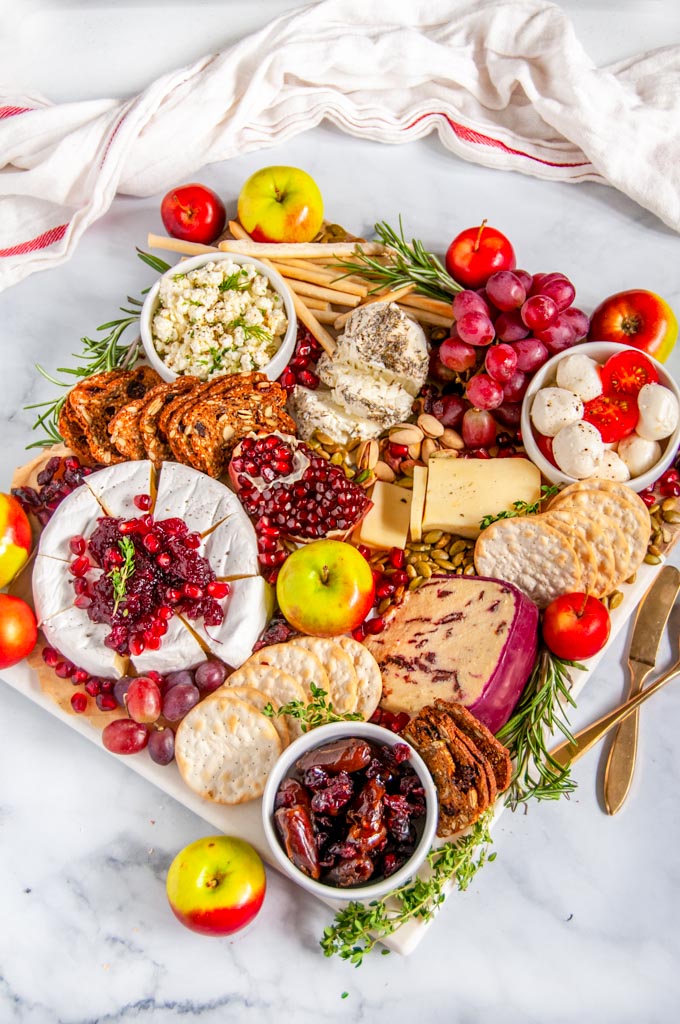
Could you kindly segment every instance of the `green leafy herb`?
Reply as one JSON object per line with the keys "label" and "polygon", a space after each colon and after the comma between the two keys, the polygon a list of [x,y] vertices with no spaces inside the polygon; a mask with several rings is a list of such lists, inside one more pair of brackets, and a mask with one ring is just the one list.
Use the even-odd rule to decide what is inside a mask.
{"label": "green leafy herb", "polygon": [[428,855],[429,873],[427,878],[418,877],[397,888],[386,897],[366,905],[358,902],[351,902],[337,913],[333,924],[326,929],[320,944],[326,956],[337,955],[358,967],[376,944],[393,933],[409,919],[429,920],[444,900],[447,886],[452,882],[460,890],[465,890],[484,863],[495,859],[495,854],[488,855],[487,848],[492,841],[489,831],[491,812],[487,811],[473,826],[468,834],[431,850]]}
{"label": "green leafy herb", "polygon": [[410,244],[406,240],[400,215],[398,232],[384,221],[375,224],[375,231],[378,239],[393,251],[387,259],[370,257],[357,250],[356,260],[338,261],[337,265],[347,272],[343,275],[358,274],[376,285],[374,292],[386,286],[395,289],[414,282],[419,293],[447,302],[462,289],[447,272],[438,258],[426,250],[419,240],[413,239]]}
{"label": "green leafy herb", "polygon": [[226,331],[232,331],[237,328],[241,328],[244,336],[244,340],[271,341],[271,332],[266,328],[260,325],[247,323],[244,316],[240,315],[224,326]]}
{"label": "green leafy herb", "polygon": [[[139,337],[129,344],[120,343],[122,336],[130,327],[139,321],[143,301],[128,296],[128,302],[132,308],[120,307],[123,317],[109,321],[96,328],[97,332],[108,332],[103,337],[92,339],[84,336],[81,340],[84,349],[79,353],[72,353],[79,363],[75,368],[59,367],[56,372],[80,379],[117,368],[125,368],[134,364],[139,355],[141,344]],[[57,423],[67,395],[63,395],[55,399],[26,406],[26,409],[42,409],[31,429],[42,429],[47,436],[29,444],[27,448],[45,447],[63,441]],[[169,264],[153,255],[137,250],[139,258],[158,273],[162,273],[169,269]],[[51,375],[42,366],[37,365],[38,372],[49,381],[60,388],[70,389],[74,384],[73,380],[60,380]],[[141,294],[145,294],[150,289],[145,289]]]}
{"label": "green leafy herb", "polygon": [[496,736],[507,746],[516,765],[511,784],[506,794],[506,804],[514,809],[531,798],[540,800],[557,799],[574,791],[576,784],[570,777],[569,767],[563,767],[551,759],[547,744],[548,737],[557,728],[567,740],[573,740],[563,705],[576,706],[570,692],[569,667],[585,671],[583,664],[558,658],[546,649],[542,649],[536,664],[513,716]]}
{"label": "green leafy herb", "polygon": [[135,564],[134,560],[135,552],[134,543],[130,537],[123,537],[118,543],[118,547],[124,560],[122,564],[111,569],[108,575],[112,582],[114,598],[113,616],[115,615],[127,592],[127,582],[135,572]]}
{"label": "green leafy herb", "polygon": [[536,502],[530,503],[521,500],[513,503],[511,510],[506,509],[495,515],[487,515],[480,522],[480,529],[483,530],[493,523],[499,520],[521,516],[532,515],[538,513],[541,504],[558,493],[559,487],[553,486],[541,485],[541,497]]}
{"label": "green leafy herb", "polygon": [[301,732],[306,732],[315,727],[326,724],[343,721],[363,721],[362,715],[357,712],[339,713],[335,711],[332,703],[326,701],[327,693],[324,689],[317,687],[314,683],[310,683],[310,691],[313,699],[307,704],[298,700],[293,700],[274,709],[270,702],[263,709],[263,713],[268,717],[279,717],[285,715],[298,719],[301,723]]}
{"label": "green leafy herb", "polygon": [[232,273],[219,284],[219,292],[225,292],[234,290],[243,292],[248,286],[248,280],[241,281],[242,278],[247,278],[247,271],[240,269]]}

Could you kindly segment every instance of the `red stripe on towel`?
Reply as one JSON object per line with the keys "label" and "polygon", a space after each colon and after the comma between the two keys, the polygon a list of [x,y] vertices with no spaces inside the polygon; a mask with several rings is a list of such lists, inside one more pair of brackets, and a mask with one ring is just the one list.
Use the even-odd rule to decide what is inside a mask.
{"label": "red stripe on towel", "polygon": [[0,119],[16,116],[24,113],[31,112],[33,108],[14,106],[2,106],[0,109]]}
{"label": "red stripe on towel", "polygon": [[70,224],[66,223],[53,228],[34,238],[7,248],[0,249],[0,257],[10,257],[30,253],[47,247],[57,242],[63,238]]}

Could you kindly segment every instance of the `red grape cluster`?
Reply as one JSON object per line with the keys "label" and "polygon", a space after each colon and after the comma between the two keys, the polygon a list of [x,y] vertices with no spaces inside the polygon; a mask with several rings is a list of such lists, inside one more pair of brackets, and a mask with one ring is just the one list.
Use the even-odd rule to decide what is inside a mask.
{"label": "red grape cluster", "polygon": [[517,428],[521,403],[532,375],[552,356],[585,338],[589,328],[589,317],[574,306],[575,289],[567,277],[559,273],[532,275],[523,270],[501,270],[491,275],[483,289],[460,291],[453,300],[454,325],[451,336],[441,344],[437,357],[444,367],[459,374],[474,371],[467,381],[465,397],[469,405],[462,417],[462,435],[467,448],[489,447],[494,444],[499,423],[506,428]]}

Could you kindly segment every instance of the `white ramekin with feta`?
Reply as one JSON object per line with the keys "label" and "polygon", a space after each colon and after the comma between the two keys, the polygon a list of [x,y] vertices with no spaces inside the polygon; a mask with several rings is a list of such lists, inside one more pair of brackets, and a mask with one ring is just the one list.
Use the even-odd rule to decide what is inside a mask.
{"label": "white ramekin with feta", "polygon": [[166,272],[148,294],[141,314],[141,334],[147,358],[164,380],[171,380],[178,376],[191,375],[205,382],[226,374],[260,371],[272,379],[278,377],[291,357],[295,343],[297,326],[291,293],[282,278],[271,268],[254,259],[233,254],[215,252],[185,260]]}

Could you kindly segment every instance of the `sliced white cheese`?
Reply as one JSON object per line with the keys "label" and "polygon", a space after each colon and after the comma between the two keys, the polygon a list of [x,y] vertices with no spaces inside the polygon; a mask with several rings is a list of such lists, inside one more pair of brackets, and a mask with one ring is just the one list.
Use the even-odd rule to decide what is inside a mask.
{"label": "sliced white cheese", "polygon": [[62,560],[40,554],[35,557],[32,573],[32,581],[35,609],[39,627],[46,620],[72,607],[76,597],[73,586],[73,578],[68,571],[67,566]]}
{"label": "sliced white cheese", "polygon": [[234,668],[239,667],[250,656],[254,645],[269,622],[273,609],[273,590],[262,577],[255,576],[230,582],[230,595],[220,603],[225,612],[224,622],[218,627],[206,627],[202,620],[187,620],[187,624],[205,646],[216,657]]}
{"label": "sliced white cheese", "polygon": [[221,579],[238,576],[257,575],[259,571],[256,533],[244,510],[239,504],[239,511],[234,511],[203,539],[200,551],[208,560],[217,577]]}
{"label": "sliced white cheese", "polygon": [[495,516],[505,510],[511,510],[514,502],[521,501],[531,504],[539,500],[541,478],[539,469],[527,459],[502,459],[484,460],[437,457],[436,453],[429,458],[425,508],[422,527],[424,532],[434,529],[439,529],[467,538],[476,538],[480,532],[480,521],[487,515]]}
{"label": "sliced white cheese", "polygon": [[249,522],[238,498],[228,487],[216,480],[190,467],[174,462],[165,462],[162,467],[158,484],[154,514],[156,520],[179,517],[185,521],[190,531],[204,534],[230,515],[238,514],[242,521]]}
{"label": "sliced white cheese", "polygon": [[162,638],[160,650],[146,650],[140,655],[132,656],[131,660],[137,672],[143,674],[150,670],[156,670],[162,674],[174,671],[193,668],[206,659],[206,654],[203,648],[197,640],[185,626],[181,618],[176,615],[168,621],[168,631]]}
{"label": "sliced white cheese", "polygon": [[411,491],[393,484],[377,481],[373,487],[371,494],[372,506],[360,524],[358,539],[360,543],[377,548],[405,548],[409,532],[412,496]]}
{"label": "sliced white cheese", "polygon": [[85,611],[74,606],[51,617],[42,623],[42,629],[48,643],[53,646],[66,658],[93,675],[116,679],[122,674],[121,659],[117,653],[104,645],[104,640],[110,631],[108,624],[92,622]]}
{"label": "sliced white cheese", "polygon": [[[321,378],[331,389],[331,396],[335,403],[343,407],[349,415],[372,420],[384,427],[409,419],[414,398],[400,385],[387,379],[379,378],[354,366],[340,364],[326,356],[319,360],[318,371]],[[324,359],[329,372],[324,375],[322,364]]]}
{"label": "sliced white cheese", "polygon": [[322,389],[311,390],[296,385],[288,402],[288,411],[296,423],[298,436],[305,441],[311,438],[315,430],[323,432],[341,444],[345,444],[352,438],[370,439],[378,436],[382,429],[379,423],[368,419],[348,414],[346,410],[333,401],[330,391]]}
{"label": "sliced white cheese", "polygon": [[141,494],[152,495],[155,484],[155,472],[150,461],[145,460],[119,463],[93,473],[85,478],[85,483],[100,504],[104,514],[116,518],[136,518],[144,513],[134,503],[134,497]]}
{"label": "sliced white cheese", "polygon": [[415,466],[413,472],[413,479],[412,498],[410,512],[410,539],[415,542],[419,542],[422,537],[422,525],[425,503],[428,472],[427,467],[421,466]]}
{"label": "sliced white cheese", "polygon": [[63,500],[42,532],[39,544],[39,553],[69,562],[75,557],[68,546],[73,536],[83,536],[88,538],[94,529],[98,518],[103,515],[100,505],[86,486],[80,486]]}

